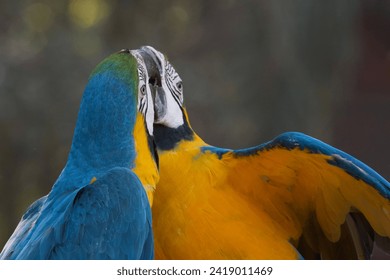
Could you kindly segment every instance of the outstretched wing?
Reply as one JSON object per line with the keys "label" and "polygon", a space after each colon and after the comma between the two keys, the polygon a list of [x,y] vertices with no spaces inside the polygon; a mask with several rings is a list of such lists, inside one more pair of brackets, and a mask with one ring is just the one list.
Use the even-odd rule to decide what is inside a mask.
{"label": "outstretched wing", "polygon": [[322,235],[332,242],[339,241],[345,221],[355,221],[353,228],[348,229],[351,238],[360,238],[356,232],[366,229],[363,221],[356,221],[359,217],[355,216],[348,218],[350,212],[361,212],[375,232],[381,236],[390,238],[390,184],[383,178],[368,166],[349,155],[307,135],[291,132],[283,134],[269,142],[253,148],[234,151],[212,147],[203,147],[202,152],[216,155],[224,164],[229,171],[226,179],[227,183],[235,187],[238,191],[256,204],[287,231],[290,241],[298,247],[302,235],[306,237],[306,242],[316,250],[321,250],[314,240]]}
{"label": "outstretched wing", "polygon": [[154,255],[153,246],[153,237],[151,227],[151,213],[149,203],[143,187],[137,176],[131,170],[124,168],[113,168],[94,182],[71,193],[63,195],[59,199],[49,198],[31,232],[23,241],[23,246],[9,256],[12,259],[152,259]]}

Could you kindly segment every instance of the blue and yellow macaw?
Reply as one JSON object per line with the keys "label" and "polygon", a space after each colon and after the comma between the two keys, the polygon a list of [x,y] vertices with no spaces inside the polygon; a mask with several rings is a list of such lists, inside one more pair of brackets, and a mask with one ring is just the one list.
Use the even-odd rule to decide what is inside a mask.
{"label": "blue and yellow macaw", "polygon": [[66,165],[49,194],[37,200],[30,206],[0,254],[0,259],[152,259],[154,255],[154,247],[150,206],[153,191],[158,179],[157,159],[153,143],[153,121],[154,115],[152,99],[145,65],[139,52],[125,49],[104,59],[92,72],[83,95],[71,148]]}
{"label": "blue and yellow macaw", "polygon": [[153,213],[153,224],[155,240],[156,258],[165,259],[251,259],[350,258],[370,258],[375,234],[386,238],[390,238],[390,184],[371,168],[353,157],[329,145],[302,133],[292,132],[285,133],[266,143],[252,148],[237,150],[223,149],[208,145],[194,132],[190,125],[188,115],[183,103],[183,86],[181,78],[163,54],[151,47],[142,47],[154,63],[160,75],[150,74],[158,86],[155,98],[155,117],[154,134],[160,161],[160,178],[154,198]]}

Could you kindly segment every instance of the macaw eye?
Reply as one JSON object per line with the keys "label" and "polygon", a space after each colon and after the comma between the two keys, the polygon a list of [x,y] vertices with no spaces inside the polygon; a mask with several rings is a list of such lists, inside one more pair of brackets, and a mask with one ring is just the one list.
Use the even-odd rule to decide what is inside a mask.
{"label": "macaw eye", "polygon": [[140,89],[142,94],[145,95],[146,93],[146,85],[142,85],[141,89]]}
{"label": "macaw eye", "polygon": [[178,90],[183,91],[183,85],[181,81],[176,84],[177,89],[180,89]]}

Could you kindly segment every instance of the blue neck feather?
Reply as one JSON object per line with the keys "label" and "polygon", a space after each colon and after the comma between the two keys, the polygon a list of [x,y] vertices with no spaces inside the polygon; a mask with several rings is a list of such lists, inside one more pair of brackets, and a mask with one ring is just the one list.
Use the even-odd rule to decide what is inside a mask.
{"label": "blue neck feather", "polygon": [[[67,163],[62,173],[53,188],[63,191],[80,187],[89,183],[93,177],[99,178],[99,175],[114,167],[120,167],[133,168],[135,157],[135,151],[133,133],[137,110],[136,99],[136,90],[137,86],[134,80],[129,78],[134,77],[129,69],[126,69],[130,76],[118,75],[118,69],[110,70],[104,67],[100,71],[93,73],[84,92],[80,108],[72,144]],[[108,61],[110,62],[108,66],[112,67],[112,61]]]}
{"label": "blue neck feather", "polygon": [[81,105],[70,154],[68,162],[79,167],[89,167],[95,169],[109,168],[115,166],[126,167],[130,167],[133,163],[135,155],[134,150],[134,140],[132,135],[136,116],[136,105],[133,99],[133,94],[129,94],[129,88],[124,84],[107,74],[102,75],[98,74],[92,78],[85,91]]}

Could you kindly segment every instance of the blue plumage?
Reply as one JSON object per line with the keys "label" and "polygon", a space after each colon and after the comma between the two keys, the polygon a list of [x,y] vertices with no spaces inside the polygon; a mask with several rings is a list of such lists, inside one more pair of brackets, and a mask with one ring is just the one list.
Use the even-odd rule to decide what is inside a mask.
{"label": "blue plumage", "polygon": [[153,257],[153,250],[145,244],[152,243],[151,218],[150,207],[144,190],[136,175],[127,168],[113,168],[97,181],[78,190],[73,200],[65,221],[66,227],[62,225],[63,241],[56,246],[48,258],[53,259],[138,259],[142,257],[150,259]]}
{"label": "blue plumage", "polygon": [[0,254],[0,259],[153,259],[153,237],[151,227],[151,212],[147,196],[141,181],[132,170],[136,156],[133,131],[137,116],[138,79],[137,60],[128,52],[122,52],[110,56],[97,66],[90,78],[83,95],[70,153],[65,167],[49,194],[33,203],[24,215],[18,226]]}
{"label": "blue plumage", "polygon": [[202,152],[209,151],[216,154],[221,159],[224,154],[231,152],[238,157],[243,156],[256,155],[263,151],[272,150],[270,149],[278,148],[291,150],[296,148],[302,150],[306,150],[311,153],[327,155],[333,158],[327,162],[330,164],[337,166],[358,180],[362,180],[374,188],[383,196],[388,199],[390,199],[390,184],[381,176],[375,171],[367,165],[346,153],[331,146],[319,140],[299,132],[287,132],[282,134],[270,141],[260,145],[251,148],[234,150],[226,149],[215,147],[206,146],[202,148]]}

